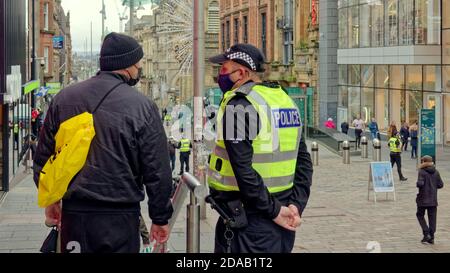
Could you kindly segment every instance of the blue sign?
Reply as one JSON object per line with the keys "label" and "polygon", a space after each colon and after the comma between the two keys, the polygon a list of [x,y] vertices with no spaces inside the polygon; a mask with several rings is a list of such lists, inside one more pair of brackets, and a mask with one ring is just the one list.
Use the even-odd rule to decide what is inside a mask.
{"label": "blue sign", "polygon": [[375,193],[386,192],[394,192],[394,181],[391,163],[389,162],[371,162],[370,165],[371,175],[371,179],[373,183],[373,188]]}
{"label": "blue sign", "polygon": [[301,122],[300,115],[297,109],[277,109],[272,111],[274,119],[274,123],[276,128],[285,128],[300,127],[302,126]]}
{"label": "blue sign", "polygon": [[64,47],[64,36],[56,36],[54,37],[53,38],[53,48],[56,49],[63,49]]}

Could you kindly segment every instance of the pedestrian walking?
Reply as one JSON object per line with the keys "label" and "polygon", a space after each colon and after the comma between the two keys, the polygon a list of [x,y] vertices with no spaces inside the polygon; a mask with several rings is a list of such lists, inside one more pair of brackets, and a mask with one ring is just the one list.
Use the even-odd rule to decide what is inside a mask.
{"label": "pedestrian walking", "polygon": [[378,125],[375,118],[372,118],[371,121],[370,125],[369,123],[369,129],[371,134],[372,142],[375,139],[379,139],[379,130]]}
{"label": "pedestrian walking", "polygon": [[168,240],[169,234],[168,222],[172,215],[173,210],[170,200],[172,181],[167,148],[167,140],[157,105],[132,87],[139,83],[143,50],[135,38],[111,32],[104,39],[100,54],[100,71],[93,77],[83,82],[69,86],[56,95],[50,104],[41,133],[34,161],[34,181],[39,188],[40,171],[55,152],[55,136],[61,123],[85,112],[93,113],[95,132],[84,166],[72,180],[63,199],[47,207],[45,211],[47,222],[61,227],[61,251],[69,252],[68,242],[79,242],[81,253],[107,252],[112,253],[139,253],[140,247],[140,202],[144,200],[146,191],[148,198],[148,211],[152,224],[149,237],[160,245]]}
{"label": "pedestrian walking", "polygon": [[336,129],[336,125],[335,125],[333,120],[332,118],[328,118],[327,122],[325,122],[324,126],[327,128],[332,129]]}
{"label": "pedestrian walking", "polygon": [[236,44],[220,55],[210,58],[211,63],[221,64],[218,80],[219,86],[224,94],[217,117],[217,141],[209,160],[208,181],[212,199],[226,212],[233,217],[233,223],[224,220],[223,215],[219,218],[216,227],[215,253],[272,253],[291,252],[294,244],[296,227],[300,225],[302,213],[305,209],[309,197],[313,171],[311,159],[303,137],[301,127],[300,113],[296,105],[279,84],[271,82],[262,82],[257,73],[264,72],[265,57],[260,50],[250,44]]}
{"label": "pedestrian walking", "polygon": [[347,134],[348,134],[349,126],[349,124],[345,121],[341,123],[341,129],[342,133]]}
{"label": "pedestrian walking", "polygon": [[399,176],[400,181],[405,181],[408,179],[403,176],[401,168],[401,152],[402,154],[401,147],[401,143],[400,136],[398,133],[397,135],[390,138],[388,144],[388,145],[390,149],[390,159],[392,167],[393,168],[395,163],[397,165],[397,169]]}
{"label": "pedestrian walking", "polygon": [[185,172],[189,172],[190,168],[189,167],[189,163],[192,146],[191,142],[187,137],[183,137],[180,141],[177,148],[180,150],[180,164],[181,166],[179,175],[181,175]]}
{"label": "pedestrian walking", "polygon": [[389,128],[388,129],[388,138],[391,139],[389,138],[394,137],[398,134],[397,125],[396,127],[396,122],[394,121],[392,121]]}
{"label": "pedestrian walking", "polygon": [[[437,211],[438,201],[438,189],[442,189],[444,185],[439,172],[435,167],[432,157],[428,156],[421,157],[421,163],[418,175],[417,185],[419,192],[416,199],[417,207],[417,211],[416,215],[422,230],[424,236],[421,242],[426,243],[434,244],[434,238],[436,230]],[[428,216],[428,225],[425,219],[425,211]]]}
{"label": "pedestrian walking", "polygon": [[178,146],[178,145],[175,140],[174,137],[170,137],[168,143],[169,158],[170,160],[172,172],[175,170],[176,158],[176,150]]}
{"label": "pedestrian walking", "polygon": [[360,144],[362,135],[365,128],[365,124],[363,120],[361,119],[359,115],[353,120],[352,124],[354,128],[355,126],[356,149],[360,148]]}
{"label": "pedestrian walking", "polygon": [[418,128],[417,121],[414,121],[410,128],[411,147],[411,159],[416,159],[417,157],[418,136]]}
{"label": "pedestrian walking", "polygon": [[401,150],[403,151],[407,151],[407,148],[410,136],[409,127],[407,122],[404,122],[402,127],[400,130],[400,134],[402,142],[402,145]]}

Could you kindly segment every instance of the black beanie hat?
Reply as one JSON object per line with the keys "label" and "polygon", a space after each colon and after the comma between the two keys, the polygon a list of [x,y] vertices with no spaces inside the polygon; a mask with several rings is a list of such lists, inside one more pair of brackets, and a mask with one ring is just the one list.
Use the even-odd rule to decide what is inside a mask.
{"label": "black beanie hat", "polygon": [[104,39],[100,54],[100,67],[101,71],[113,71],[118,70],[125,69],[137,63],[142,59],[144,55],[143,50],[139,43],[133,38],[129,36],[113,32],[107,35]]}

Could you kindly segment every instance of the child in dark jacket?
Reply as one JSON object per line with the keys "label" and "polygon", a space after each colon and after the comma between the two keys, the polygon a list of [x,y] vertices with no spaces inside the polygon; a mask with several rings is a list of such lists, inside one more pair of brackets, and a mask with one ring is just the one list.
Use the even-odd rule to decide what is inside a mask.
{"label": "child in dark jacket", "polygon": [[[436,231],[436,226],[437,208],[438,204],[437,199],[437,191],[444,186],[440,174],[434,165],[432,157],[428,156],[421,157],[421,164],[418,176],[417,187],[420,189],[416,199],[417,207],[417,213],[416,215],[423,232],[424,237],[421,242],[426,243],[434,244],[434,235]],[[427,211],[428,217],[428,226],[425,219],[425,211]]]}

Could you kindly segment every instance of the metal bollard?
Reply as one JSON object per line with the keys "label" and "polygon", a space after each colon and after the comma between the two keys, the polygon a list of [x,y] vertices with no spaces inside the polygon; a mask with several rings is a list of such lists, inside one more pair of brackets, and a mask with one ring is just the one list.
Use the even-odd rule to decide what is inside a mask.
{"label": "metal bollard", "polygon": [[346,164],[350,164],[350,146],[348,141],[344,141],[342,145],[343,149],[343,163]]}
{"label": "metal bollard", "polygon": [[187,206],[187,245],[186,249],[187,253],[200,253],[200,205],[197,198],[202,199],[206,196],[205,189],[200,182],[194,176],[189,173],[184,173],[182,177],[183,181],[190,190],[190,202]]}
{"label": "metal bollard", "polygon": [[381,161],[381,143],[379,139],[374,139],[373,142],[373,160],[374,162],[378,162]]}
{"label": "metal bollard", "polygon": [[363,136],[361,139],[362,153],[361,151],[362,158],[368,158],[368,140],[366,136]]}
{"label": "metal bollard", "polygon": [[311,151],[312,149],[312,161],[314,166],[318,166],[319,164],[319,147],[317,142],[312,142]]}

